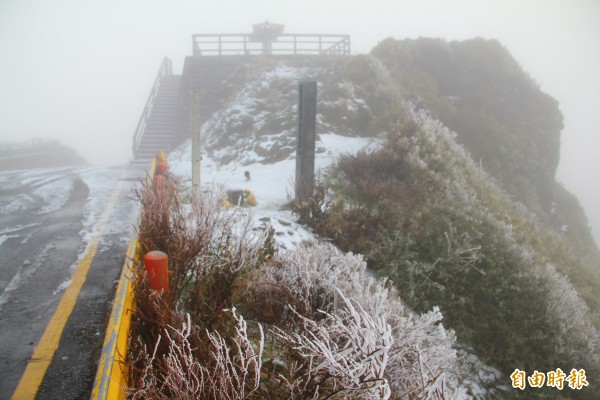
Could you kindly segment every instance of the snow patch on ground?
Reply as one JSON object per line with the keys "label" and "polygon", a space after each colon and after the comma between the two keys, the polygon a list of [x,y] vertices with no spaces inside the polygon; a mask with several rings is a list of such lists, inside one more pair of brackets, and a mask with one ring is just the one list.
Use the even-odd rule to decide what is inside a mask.
{"label": "snow patch on ground", "polygon": [[339,135],[355,137],[365,136],[368,124],[372,115],[365,99],[361,97],[362,91],[351,82],[345,81],[343,77],[332,72],[330,68],[318,67],[295,67],[287,65],[283,62],[261,73],[258,77],[239,86],[237,92],[223,103],[222,107],[210,116],[201,129],[202,150],[214,160],[222,164],[235,163],[248,166],[256,163],[273,164],[286,159],[293,159],[295,147],[295,135],[297,127],[298,83],[305,80],[318,81],[318,90],[317,137],[333,132]]}
{"label": "snow patch on ground", "polygon": [[0,203],[0,214],[8,214],[24,210],[28,210],[33,208],[36,203],[36,199],[30,195],[24,194],[19,194],[14,198],[6,202]]}
{"label": "snow patch on ground", "polygon": [[0,202],[0,214],[7,214],[22,211],[30,211],[35,212],[41,215],[51,213],[57,211],[62,208],[69,198],[73,189],[73,179],[68,168],[51,168],[47,169],[38,169],[10,171],[0,174],[0,184],[4,190],[10,190],[19,187],[29,187],[33,189],[30,194],[19,194]]}
{"label": "snow patch on ground", "polygon": [[43,205],[38,212],[40,214],[48,214],[60,210],[65,205],[69,198],[73,189],[73,178],[64,178],[43,185],[33,191],[33,196],[38,196],[42,199]]}
{"label": "snow patch on ground", "polygon": [[[116,187],[119,183],[119,179],[124,178],[118,168],[108,167],[94,167],[80,172],[80,176],[89,189],[88,201],[83,210],[83,229],[81,233],[85,243],[88,243],[94,233],[94,229],[100,218],[105,210]],[[123,232],[129,232],[135,218],[133,213],[130,218],[110,218],[111,222],[103,227],[103,235],[117,234],[123,236]],[[134,181],[129,182],[124,182],[121,190],[126,196],[130,197],[131,188],[137,183]],[[137,207],[133,207],[136,209],[131,212],[137,212]]]}
{"label": "snow patch on ground", "polygon": [[48,257],[51,251],[55,248],[55,244],[48,244],[34,261],[27,260],[18,268],[17,272],[8,283],[0,296],[0,311],[10,298],[10,294],[21,286],[23,282],[28,280],[44,263]]}
{"label": "snow patch on ground", "polygon": [[54,297],[55,296],[63,291],[71,285],[72,281],[72,279],[70,278],[61,283],[53,292]]}
{"label": "snow patch on ground", "polygon": [[0,235],[0,247],[1,247],[3,243],[7,240],[11,238],[18,237],[20,236],[18,235]]}
{"label": "snow patch on ground", "polygon": [[[17,212],[29,212],[43,220],[49,214],[59,211],[66,205],[74,190],[76,179],[81,178],[90,191],[82,212],[82,223],[83,227],[79,233],[82,239],[81,249],[87,249],[99,221],[108,204],[109,200],[120,180],[125,177],[122,167],[101,167],[77,167],[43,168],[0,172],[0,187],[2,191],[25,191],[29,193],[0,197],[0,216]],[[118,215],[112,215],[102,227],[102,240],[128,243],[138,207],[132,203],[125,216],[125,210]],[[33,276],[54,248],[48,246],[37,259],[24,262],[13,277],[3,283],[0,289],[0,309],[8,300],[12,292]],[[24,245],[37,234],[35,230],[25,234],[23,230],[42,225],[43,222],[7,226],[0,228],[0,253],[14,242],[9,239],[22,238],[19,244]],[[130,182],[123,182],[121,198],[125,197],[130,198],[131,189],[138,181],[128,176]],[[70,284],[70,276],[54,290],[55,295],[61,292]],[[122,207],[114,207],[113,213],[119,212]],[[78,261],[70,270],[71,275],[74,271]],[[141,169],[140,176],[144,176]]]}
{"label": "snow patch on ground", "polygon": [[[254,221],[255,227],[270,226],[275,229],[275,239],[283,247],[292,248],[297,246],[304,241],[309,240],[314,237],[306,228],[299,225],[291,212],[283,209],[293,195],[293,184],[295,177],[296,159],[292,158],[284,160],[271,164],[265,164],[258,162],[248,165],[235,162],[221,165],[209,155],[204,153],[201,162],[201,184],[202,190],[210,190],[216,186],[221,186],[226,190],[233,190],[250,189],[257,199],[257,206],[250,209],[254,214]],[[370,138],[348,137],[331,133],[322,135],[317,143],[318,150],[315,160],[316,171],[324,170],[329,166],[342,154],[353,154],[363,148],[377,146],[377,141]],[[191,140],[188,141],[168,155],[169,167],[170,171],[181,179],[184,185],[189,187],[191,183]],[[251,179],[246,181],[245,174],[246,170],[250,173]]]}

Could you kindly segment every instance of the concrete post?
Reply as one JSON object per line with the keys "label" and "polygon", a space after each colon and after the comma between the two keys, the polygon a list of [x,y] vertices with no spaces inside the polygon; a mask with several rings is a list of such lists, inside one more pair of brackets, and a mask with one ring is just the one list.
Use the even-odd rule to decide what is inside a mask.
{"label": "concrete post", "polygon": [[316,107],[317,85],[317,81],[304,81],[299,83],[298,120],[299,121],[296,139],[297,144],[296,161],[296,175],[295,179],[296,189],[296,200],[301,202],[307,200],[311,197],[314,185],[316,126]]}
{"label": "concrete post", "polygon": [[201,163],[200,140],[200,130],[201,126],[200,121],[200,91],[198,87],[194,87],[192,91],[192,188],[195,195],[200,195],[200,169]]}

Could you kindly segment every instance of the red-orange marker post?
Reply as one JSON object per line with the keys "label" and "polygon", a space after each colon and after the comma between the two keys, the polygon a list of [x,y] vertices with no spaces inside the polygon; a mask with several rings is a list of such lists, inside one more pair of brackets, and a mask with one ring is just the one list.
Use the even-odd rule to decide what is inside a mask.
{"label": "red-orange marker post", "polygon": [[161,160],[160,160],[157,165],[157,170],[156,168],[157,175],[165,175],[165,174],[167,167],[166,163],[165,163]]}
{"label": "red-orange marker post", "polygon": [[150,287],[160,292],[168,293],[169,284],[168,263],[168,258],[167,254],[161,251],[150,251],[144,255],[143,260],[145,268],[149,278]]}
{"label": "red-orange marker post", "polygon": [[157,175],[156,177],[155,175],[154,181],[156,188],[157,192],[161,193],[162,191],[163,193],[166,187],[166,177],[161,175]]}
{"label": "red-orange marker post", "polygon": [[167,182],[165,176],[160,175],[156,175],[155,178],[155,185],[158,198],[162,206],[163,210],[163,211],[167,209],[167,199],[166,188]]}

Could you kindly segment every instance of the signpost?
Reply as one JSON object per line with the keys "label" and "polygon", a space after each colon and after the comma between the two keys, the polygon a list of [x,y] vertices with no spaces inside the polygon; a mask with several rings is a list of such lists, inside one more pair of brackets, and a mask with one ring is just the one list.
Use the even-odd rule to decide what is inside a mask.
{"label": "signpost", "polygon": [[302,202],[308,200],[312,195],[314,186],[315,154],[316,128],[316,107],[317,85],[317,81],[304,81],[299,83],[298,120],[299,122],[297,136],[296,169],[296,200]]}
{"label": "signpost", "polygon": [[200,194],[200,168],[201,164],[200,141],[200,130],[201,126],[200,121],[200,90],[198,87],[194,87],[192,91],[192,187],[194,195],[199,196]]}

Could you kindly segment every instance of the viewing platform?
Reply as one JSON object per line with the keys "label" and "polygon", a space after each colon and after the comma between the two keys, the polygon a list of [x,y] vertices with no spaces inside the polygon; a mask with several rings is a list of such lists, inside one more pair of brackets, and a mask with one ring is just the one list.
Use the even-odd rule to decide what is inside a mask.
{"label": "viewing platform", "polygon": [[260,61],[261,57],[290,58],[298,62],[314,62],[319,56],[328,61],[334,60],[343,61],[343,56],[351,56],[350,36],[339,34],[284,34],[284,25],[266,22],[253,25],[252,33],[244,34],[192,34],[192,55],[186,56],[181,74],[174,74],[171,60],[167,57],[162,62],[135,131],[132,144],[133,162],[139,164],[146,165],[162,150],[169,151],[184,142],[191,134],[192,107],[190,93],[195,88],[199,89],[202,100],[200,108],[200,123],[205,122],[221,105],[228,93],[224,90],[224,83],[232,79],[241,66],[247,66]]}
{"label": "viewing platform", "polygon": [[285,55],[333,55],[346,56],[351,55],[350,36],[342,34],[283,34],[284,25],[271,23],[267,22],[253,25],[253,32],[248,34],[236,34],[232,33],[220,34],[198,34],[192,35],[192,55],[197,56],[209,56],[262,55],[272,56]]}

